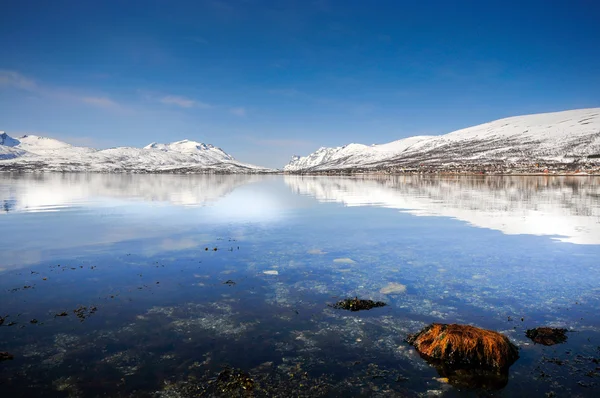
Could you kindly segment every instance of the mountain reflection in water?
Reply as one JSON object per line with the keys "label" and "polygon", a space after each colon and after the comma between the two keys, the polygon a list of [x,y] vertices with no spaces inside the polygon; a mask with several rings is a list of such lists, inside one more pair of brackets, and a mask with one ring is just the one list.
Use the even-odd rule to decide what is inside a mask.
{"label": "mountain reflection in water", "polygon": [[[0,396],[163,397],[222,396],[261,396],[472,396],[471,390],[460,387],[473,380],[491,396],[593,396],[600,357],[600,282],[599,179],[594,177],[376,176],[339,177],[224,175],[0,174],[0,360]],[[519,348],[519,359],[504,373],[491,377],[486,373],[464,374],[464,369],[452,370],[429,365],[404,339],[433,323],[472,325],[501,333]],[[564,343],[548,347],[532,344],[525,331],[542,326],[565,328],[570,337]],[[349,302],[377,304],[366,312],[335,308]]]}
{"label": "mountain reflection in water", "polygon": [[600,244],[600,177],[584,177],[504,176],[500,177],[458,176],[431,177],[413,176],[351,177],[344,178],[285,175],[285,182],[296,193],[315,197],[318,201],[342,203],[347,206],[376,206],[398,209],[419,216],[438,216],[455,218],[469,223],[474,226],[502,231],[506,234],[550,235],[561,241],[579,244]]}

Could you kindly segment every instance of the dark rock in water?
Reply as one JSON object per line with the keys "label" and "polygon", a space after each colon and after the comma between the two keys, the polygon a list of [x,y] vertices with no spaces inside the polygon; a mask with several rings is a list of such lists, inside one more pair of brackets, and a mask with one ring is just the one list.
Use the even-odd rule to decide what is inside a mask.
{"label": "dark rock in water", "polygon": [[13,360],[14,358],[15,357],[11,354],[7,352],[0,352],[0,361],[9,360]]}
{"label": "dark rock in water", "polygon": [[566,333],[567,329],[544,327],[538,327],[540,328],[528,329],[526,332],[526,336],[531,339],[535,343],[544,345],[549,346],[566,342],[567,338]]}
{"label": "dark rock in water", "polygon": [[231,396],[241,394],[245,395],[251,392],[254,386],[254,382],[250,376],[244,372],[238,369],[231,369],[227,368],[220,372],[216,381],[219,392],[226,393],[226,395]]}
{"label": "dark rock in water", "polygon": [[449,383],[457,387],[495,389],[503,388],[508,383],[508,369],[519,357],[518,348],[505,336],[497,332],[466,325],[435,323],[426,327],[417,334],[409,336],[407,341],[416,348],[420,355],[436,368],[440,376],[448,378]]}
{"label": "dark rock in water", "polygon": [[88,317],[95,313],[97,311],[97,307],[93,306],[88,307],[84,306],[81,306],[74,310],[73,311],[75,314],[79,319],[82,322]]}
{"label": "dark rock in water", "polygon": [[376,302],[372,300],[364,300],[356,298],[351,298],[340,301],[330,306],[336,309],[343,309],[352,311],[369,310],[373,308],[386,306],[387,304],[383,302],[378,301]]}

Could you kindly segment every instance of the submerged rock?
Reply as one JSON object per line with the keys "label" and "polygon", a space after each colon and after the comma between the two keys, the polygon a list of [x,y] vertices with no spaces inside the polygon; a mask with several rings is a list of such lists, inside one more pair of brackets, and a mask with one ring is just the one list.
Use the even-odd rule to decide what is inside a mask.
{"label": "submerged rock", "polygon": [[526,336],[531,339],[535,343],[544,345],[549,346],[566,342],[567,338],[566,333],[567,329],[544,327],[537,327],[539,328],[529,329],[526,332]]}
{"label": "submerged rock", "polygon": [[373,308],[386,306],[387,304],[383,302],[378,301],[358,299],[357,297],[353,298],[349,298],[338,302],[331,306],[336,309],[343,309],[352,311],[369,310]]}
{"label": "submerged rock", "polygon": [[508,381],[508,369],[519,357],[517,347],[509,341],[507,337],[497,332],[466,325],[435,323],[426,327],[417,334],[409,336],[407,341],[416,348],[420,355],[436,368],[441,377],[447,377],[450,384],[459,387],[497,389],[504,387]]}
{"label": "submerged rock", "polygon": [[380,289],[380,293],[385,294],[398,294],[405,293],[407,288],[405,285],[398,283],[394,282],[390,282],[389,284],[384,287]]}
{"label": "submerged rock", "polygon": [[279,274],[277,270],[266,270],[262,272],[264,273],[262,274],[269,275],[277,275]]}

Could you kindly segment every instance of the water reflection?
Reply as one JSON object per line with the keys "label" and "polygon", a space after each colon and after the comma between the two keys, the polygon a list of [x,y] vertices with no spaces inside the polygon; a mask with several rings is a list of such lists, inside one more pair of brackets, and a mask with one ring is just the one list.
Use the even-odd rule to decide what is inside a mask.
{"label": "water reflection", "polygon": [[[600,330],[600,271],[597,266],[600,246],[557,244],[547,237],[500,233],[562,234],[563,240],[593,244],[595,230],[580,232],[587,221],[595,229],[598,219],[598,180],[553,178],[437,178],[403,177],[360,178],[256,176],[66,175],[0,175],[0,195],[5,211],[0,218],[0,312],[0,350],[14,355],[14,360],[1,362],[0,390],[7,396],[236,396],[222,390],[223,382],[236,374],[254,379],[254,396],[472,396],[467,390],[453,388],[430,367],[404,339],[431,323],[461,323],[501,332],[520,348],[520,359],[511,367],[507,386],[489,396],[539,396],[556,392],[560,396],[583,396],[595,388]],[[549,347],[533,346],[525,330],[544,325],[574,330],[565,345]],[[356,297],[384,302],[388,305],[356,313],[330,307],[339,300]],[[546,228],[525,229],[536,217]],[[497,230],[474,228],[449,216]],[[489,222],[498,213],[505,226]],[[410,214],[446,217],[415,217]]]}
{"label": "water reflection", "polygon": [[0,174],[0,229],[12,231],[3,237],[0,248],[4,251],[0,269],[19,267],[67,254],[79,255],[120,243],[164,237],[159,244],[149,241],[143,251],[150,254],[162,251],[187,249],[205,244],[205,239],[186,236],[172,238],[172,234],[181,234],[200,226],[234,223],[270,223],[284,220],[286,208],[296,203],[285,196],[293,196],[281,182],[268,176],[248,175],[174,175],[80,174]]}
{"label": "water reflection", "polygon": [[24,211],[29,212],[54,210],[81,205],[94,206],[105,204],[110,200],[140,200],[148,202],[166,202],[174,205],[191,206],[201,206],[216,202],[240,186],[256,182],[266,178],[255,175],[182,175],[96,174],[70,173],[54,174],[7,174],[0,176],[0,201],[3,205],[0,212]]}
{"label": "water reflection", "polygon": [[465,221],[474,226],[502,231],[506,234],[524,234],[553,236],[560,241],[581,244],[600,244],[600,177],[483,177],[449,176],[445,177],[399,176],[370,177],[360,178],[296,176],[286,175],[285,182],[295,193],[312,196],[323,202],[338,202],[348,206],[377,206],[399,209],[418,216],[437,216],[450,217]]}

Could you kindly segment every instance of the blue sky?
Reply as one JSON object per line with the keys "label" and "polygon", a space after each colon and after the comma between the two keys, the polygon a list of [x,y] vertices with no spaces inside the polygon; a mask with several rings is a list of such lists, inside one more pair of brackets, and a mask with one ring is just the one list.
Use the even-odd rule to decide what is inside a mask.
{"label": "blue sky", "polygon": [[0,129],[12,134],[33,133],[100,148],[125,145],[142,146],[154,141],[169,142],[186,138],[218,145],[241,161],[281,168],[293,154],[306,155],[321,146],[340,146],[351,142],[384,143],[412,135],[441,134],[506,116],[600,106],[600,3],[594,0],[564,1],[333,1],[289,0],[127,1],[4,1],[0,15]]}

